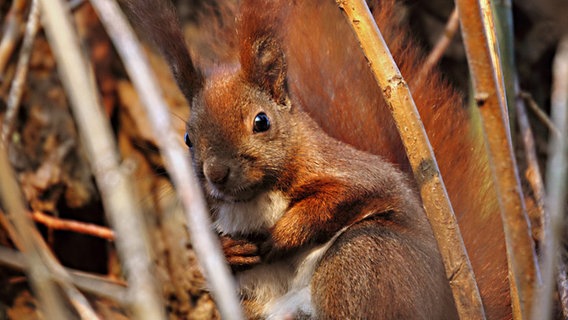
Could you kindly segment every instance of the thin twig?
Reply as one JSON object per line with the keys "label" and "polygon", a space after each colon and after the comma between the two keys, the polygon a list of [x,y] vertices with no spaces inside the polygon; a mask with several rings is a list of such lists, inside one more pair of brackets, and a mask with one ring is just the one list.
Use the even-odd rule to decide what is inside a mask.
{"label": "thin twig", "polygon": [[26,0],[14,0],[8,13],[2,29],[4,33],[2,40],[0,43],[0,81],[4,80],[4,71],[9,60],[20,38],[22,32],[21,26],[22,16],[24,13],[26,6]]}
{"label": "thin twig", "polygon": [[566,265],[561,257],[559,257],[557,272],[558,272],[557,287],[559,293],[560,301],[560,306],[563,319],[568,319],[568,285],[567,272]]}
{"label": "thin twig", "polygon": [[209,215],[187,154],[187,150],[181,148],[178,135],[173,129],[168,109],[162,97],[157,83],[144,54],[130,26],[115,1],[93,0],[91,2],[101,19],[121,57],[145,108],[159,146],[166,160],[165,165],[171,177],[185,209],[190,234],[195,252],[201,265],[205,272],[221,314],[222,318],[242,319],[242,312],[236,296],[236,291],[218,240],[212,230]]}
{"label": "thin twig", "polygon": [[527,217],[515,159],[513,153],[507,110],[507,106],[501,66],[498,54],[498,45],[493,24],[492,11],[488,0],[457,0],[456,4],[460,15],[462,33],[466,50],[470,72],[472,76],[474,95],[481,114],[489,160],[503,220],[507,250],[507,256],[510,268],[510,282],[513,312],[515,319],[527,318],[530,314],[535,282],[539,284],[539,275],[536,262],[536,255]]}
{"label": "thin twig", "polygon": [[539,221],[538,232],[532,236],[540,243],[544,242],[542,229],[545,225],[545,215],[546,217],[544,206],[545,197],[544,184],[537,157],[536,150],[536,146],[526,111],[525,103],[523,99],[518,98],[515,104],[516,108],[517,118],[524,146],[524,150],[527,163],[527,168],[525,176],[531,186],[536,202],[536,214],[538,214],[537,221]]}
{"label": "thin twig", "polygon": [[408,87],[404,81],[374,20],[364,0],[341,1],[337,2],[355,32],[377,82],[391,111],[405,148],[416,179],[420,181],[419,185],[424,207],[440,249],[446,271],[454,297],[460,318],[467,319],[484,319],[485,317],[481,299],[466,250],[432,150]]}
{"label": "thin twig", "polygon": [[423,65],[419,73],[419,78],[423,77],[430,73],[434,66],[438,64],[444,54],[451,43],[459,27],[459,17],[458,13],[457,8],[454,8],[449,18],[445,27],[444,32],[425,60]]}
{"label": "thin twig", "polygon": [[129,285],[128,289],[132,312],[137,319],[163,319],[165,316],[153,274],[150,253],[149,237],[139,204],[135,199],[133,187],[120,166],[116,146],[109,123],[105,117],[97,97],[93,74],[82,54],[77,35],[73,27],[66,3],[61,0],[41,0],[45,28],[57,61],[62,81],[70,99],[79,130],[86,144],[86,148],[102,198],[109,221],[116,232],[116,245],[127,276]]}
{"label": "thin twig", "polygon": [[[20,214],[26,215],[20,191],[14,178],[10,178],[13,172],[7,172],[3,176],[7,177],[4,188],[12,185],[10,189],[13,199],[10,199],[2,194],[8,210],[20,210],[12,213],[12,219],[15,224],[15,228],[2,212],[0,212],[0,221],[9,234],[15,245],[23,252],[27,252],[31,246],[33,252],[38,255],[40,267],[45,269],[46,276],[49,275],[48,280],[59,284],[68,298],[79,314],[82,319],[90,319],[94,320],[98,318],[85,297],[71,284],[71,280],[68,274],[51,253],[40,234],[27,217],[19,217]],[[1,147],[0,153],[4,153],[0,157],[3,157],[5,152],[4,143],[0,141]],[[28,268],[28,271],[32,277],[33,284],[33,268]],[[23,231],[21,224],[25,222],[27,225]],[[58,295],[48,299],[61,299]],[[50,300],[45,303],[54,303],[54,301]],[[38,293],[41,299],[43,292]],[[63,308],[63,305],[59,306],[54,307]],[[64,308],[60,311],[66,313]],[[49,290],[44,294],[50,294]]]}
{"label": "thin twig", "polygon": [[[121,304],[126,304],[127,291],[126,290],[126,283],[99,276],[94,275],[66,268],[65,267],[65,272],[69,274],[71,279],[72,284],[83,291],[113,300]],[[15,250],[0,246],[0,264],[4,265],[19,271],[25,271],[29,268],[23,255]]]}
{"label": "thin twig", "polygon": [[33,237],[21,235],[29,235],[34,228],[33,224],[26,214],[26,210],[22,200],[22,195],[16,180],[10,167],[6,148],[4,143],[0,140],[0,174],[2,175],[0,191],[0,195],[3,205],[11,215],[19,241],[23,247],[21,249],[26,255],[29,267],[27,271],[30,277],[32,286],[37,294],[42,309],[46,318],[51,319],[66,319],[69,315],[63,304],[61,297],[50,275],[50,273],[42,258],[41,249],[37,247]]}
{"label": "thin twig", "polygon": [[36,222],[40,223],[46,226],[51,229],[58,230],[62,230],[69,231],[101,238],[111,241],[115,239],[114,231],[108,228],[93,224],[87,223],[71,220],[67,220],[54,217],[38,211],[36,211],[31,214],[32,219]]}
{"label": "thin twig", "polygon": [[17,64],[16,71],[11,87],[7,101],[7,107],[0,139],[4,141],[8,141],[9,136],[13,129],[14,120],[18,112],[24,89],[24,85],[28,71],[29,63],[35,37],[40,26],[39,19],[39,5],[38,0],[33,0],[32,2],[28,20],[20,54],[20,57]]}
{"label": "thin twig", "polygon": [[551,136],[551,142],[549,146],[549,157],[547,167],[547,194],[546,205],[549,216],[549,223],[545,225],[545,240],[543,248],[543,278],[544,282],[541,293],[535,299],[535,309],[532,315],[532,319],[550,319],[553,292],[556,285],[555,276],[564,228],[564,208],[566,197],[568,166],[568,35],[560,41],[552,67],[553,79],[551,99],[551,117],[560,134]]}
{"label": "thin twig", "polygon": [[[85,297],[80,293],[76,289],[72,284],[72,281],[66,270],[60,265],[52,254],[40,235],[34,227],[25,237],[31,239],[42,254],[43,261],[50,274],[51,278],[61,286],[72,304],[76,308],[82,319],[98,319]],[[22,237],[16,231],[10,222],[9,222],[4,213],[0,212],[0,222],[5,229],[7,230],[12,240],[20,250],[24,249]]]}
{"label": "thin twig", "polygon": [[555,135],[560,135],[559,131],[556,127],[552,122],[548,116],[538,105],[530,93],[521,91],[519,94],[520,97],[525,100],[531,110],[548,129],[551,133]]}

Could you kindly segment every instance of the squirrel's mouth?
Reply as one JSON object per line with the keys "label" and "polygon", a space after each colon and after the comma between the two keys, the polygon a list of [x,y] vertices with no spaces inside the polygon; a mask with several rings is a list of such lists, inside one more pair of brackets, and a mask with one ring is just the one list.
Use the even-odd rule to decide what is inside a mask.
{"label": "squirrel's mouth", "polygon": [[229,189],[223,189],[216,186],[210,183],[207,183],[207,191],[210,197],[214,199],[219,201],[235,203],[238,202],[246,202],[254,198],[259,192],[259,185],[254,184],[244,185],[239,186],[235,188]]}

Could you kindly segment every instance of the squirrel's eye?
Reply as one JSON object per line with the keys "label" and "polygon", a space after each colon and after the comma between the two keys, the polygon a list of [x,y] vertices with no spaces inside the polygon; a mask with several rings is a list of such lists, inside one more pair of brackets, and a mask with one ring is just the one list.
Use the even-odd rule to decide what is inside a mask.
{"label": "squirrel's eye", "polygon": [[190,148],[194,147],[193,146],[191,141],[189,137],[189,134],[186,132],[184,136],[184,140],[186,145]]}
{"label": "squirrel's eye", "polygon": [[267,115],[263,112],[260,113],[255,116],[254,120],[253,131],[256,133],[264,132],[270,129],[270,120]]}

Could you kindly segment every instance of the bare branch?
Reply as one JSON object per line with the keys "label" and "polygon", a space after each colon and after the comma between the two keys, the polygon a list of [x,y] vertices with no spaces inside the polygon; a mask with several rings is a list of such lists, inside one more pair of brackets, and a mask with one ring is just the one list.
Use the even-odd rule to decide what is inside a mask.
{"label": "bare branch", "polygon": [[26,6],[26,0],[14,0],[8,13],[2,29],[4,33],[2,40],[0,43],[0,80],[4,80],[4,71],[11,56],[21,35],[21,26],[22,16],[24,13]]}
{"label": "bare branch", "polygon": [[559,135],[551,135],[551,142],[549,146],[549,157],[547,167],[547,196],[546,205],[549,216],[549,223],[545,225],[545,240],[543,248],[543,283],[542,290],[535,300],[535,308],[532,315],[532,319],[546,319],[550,318],[552,302],[552,295],[556,284],[555,277],[559,261],[564,225],[564,209],[566,198],[568,164],[568,36],[564,36],[560,43],[552,65],[553,81],[551,100],[551,115],[553,122],[559,131]]}
{"label": "bare branch", "polygon": [[[127,292],[125,283],[107,278],[65,268],[65,272],[69,274],[72,284],[83,291],[102,297],[108,298],[123,304],[127,304]],[[29,268],[24,257],[20,252],[0,246],[0,263],[14,269],[21,271],[25,271]]]}
{"label": "bare branch", "polygon": [[425,210],[431,224],[443,258],[446,271],[460,317],[464,319],[485,319],[482,303],[465,247],[432,150],[410,92],[399,71],[364,0],[341,1],[337,1],[355,32],[377,82],[382,91],[391,111],[405,148],[416,179],[419,183],[420,190]]}
{"label": "bare branch", "polygon": [[32,286],[37,294],[40,302],[40,306],[45,314],[46,318],[53,319],[66,319],[69,315],[64,306],[60,295],[57,290],[55,284],[51,278],[50,273],[42,258],[42,254],[34,241],[34,237],[26,236],[21,235],[30,235],[34,227],[31,221],[26,214],[26,209],[23,203],[21,192],[9,164],[6,147],[4,143],[0,141],[0,172],[2,176],[0,191],[0,195],[3,204],[8,212],[10,212],[15,226],[15,230],[18,235],[18,243],[21,243],[23,251],[26,255],[29,266],[28,272]]}
{"label": "bare branch", "polygon": [[552,122],[548,116],[538,105],[530,93],[521,91],[519,94],[521,98],[525,100],[531,110],[539,119],[551,132],[552,134],[556,135],[560,134],[557,128]]}
{"label": "bare branch", "polygon": [[498,46],[493,25],[492,11],[488,0],[457,0],[456,4],[460,15],[462,33],[473,83],[474,95],[481,114],[486,143],[489,153],[489,161],[493,175],[504,225],[508,260],[512,275],[510,282],[514,316],[518,319],[530,315],[534,286],[539,280],[534,246],[530,232],[516,164],[513,154],[507,111],[507,106],[501,66],[498,54]]}
{"label": "bare branch", "polygon": [[516,108],[517,118],[524,146],[524,151],[527,163],[527,168],[525,176],[530,185],[536,200],[536,204],[540,231],[533,235],[541,244],[544,241],[542,229],[546,224],[545,221],[544,198],[545,200],[544,184],[537,157],[534,138],[527,115],[524,100],[519,97],[516,102]]}
{"label": "bare branch", "polygon": [[190,234],[196,253],[209,281],[218,306],[223,318],[238,319],[242,318],[242,312],[236,296],[236,291],[220,247],[219,241],[211,229],[211,224],[208,212],[188,157],[186,151],[182,149],[179,143],[179,138],[172,128],[170,115],[148,63],[133,32],[116,3],[112,1],[91,0],[94,6],[114,43],[137,90],[145,107],[159,146],[166,160],[166,167],[171,176],[185,210]]}
{"label": "bare branch", "polygon": [[13,129],[14,119],[18,112],[24,88],[23,89],[28,71],[29,62],[34,41],[40,25],[39,20],[39,4],[38,0],[33,0],[30,11],[19,59],[17,64],[16,71],[8,97],[7,106],[4,122],[0,138],[4,141],[8,141],[9,135]]}
{"label": "bare branch", "polygon": [[[40,260],[34,263],[41,263],[41,268],[44,268],[49,280],[59,284],[67,296],[69,300],[78,312],[82,319],[98,319],[94,311],[86,299],[71,283],[71,279],[65,270],[51,253],[40,234],[27,217],[22,218],[12,214],[16,227],[15,229],[4,213],[0,212],[0,222],[9,235],[14,243],[22,252],[26,252],[27,246],[31,245]],[[16,203],[16,197],[21,197],[21,193],[16,184],[16,189],[11,189],[14,199],[5,202],[15,202],[10,205],[7,203],[8,210],[20,207],[25,211],[23,203],[20,199],[20,203]],[[23,234],[17,223],[22,223],[21,219],[24,219],[29,225]],[[28,265],[27,272],[31,273],[32,268]],[[61,299],[58,295],[49,299]],[[41,299],[44,292],[37,293]],[[5,176],[10,176],[12,172],[7,172]],[[8,178],[7,184],[11,184],[10,180],[14,180]],[[27,215],[23,211],[17,214]],[[33,274],[31,274],[32,278],[32,284],[34,283]],[[0,152],[4,153],[4,148],[2,147]],[[46,301],[46,303],[53,303],[53,301]],[[5,145],[0,141],[1,146]],[[60,310],[65,313],[65,309]],[[59,307],[63,308],[63,304]],[[14,185],[17,182],[13,181]]]}
{"label": "bare branch", "polygon": [[419,73],[418,78],[422,78],[426,76],[438,63],[449,46],[457,31],[459,27],[459,17],[458,13],[457,8],[454,8],[449,18],[445,27],[444,32],[428,56],[425,60],[423,65]]}
{"label": "bare branch", "polygon": [[37,211],[36,211],[31,214],[31,218],[36,222],[40,223],[52,229],[57,230],[62,230],[71,231],[82,234],[89,235],[101,238],[112,241],[115,238],[114,231],[108,228],[93,224],[70,220],[61,219],[47,215],[47,214]]}
{"label": "bare branch", "polygon": [[135,200],[133,188],[120,166],[115,144],[109,124],[102,111],[103,110],[98,100],[92,72],[83,56],[65,2],[61,0],[42,0],[42,7],[47,34],[54,52],[63,83],[71,101],[71,106],[78,123],[78,127],[85,142],[88,154],[109,220],[116,233],[116,244],[124,266],[129,284],[129,298],[134,316],[138,319],[165,319],[164,312],[153,275],[148,236],[139,205]]}

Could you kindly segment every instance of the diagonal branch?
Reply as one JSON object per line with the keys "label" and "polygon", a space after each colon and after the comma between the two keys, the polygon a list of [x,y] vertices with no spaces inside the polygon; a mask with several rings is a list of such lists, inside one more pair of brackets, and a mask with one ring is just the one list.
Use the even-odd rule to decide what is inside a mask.
{"label": "diagonal branch", "polygon": [[242,318],[242,312],[236,296],[236,291],[218,241],[210,227],[211,223],[205,203],[185,150],[180,147],[178,137],[171,124],[170,114],[162,97],[154,76],[135,36],[130,26],[114,0],[92,0],[91,2],[98,14],[109,35],[113,41],[140,96],[146,111],[159,146],[166,160],[165,165],[171,176],[182,203],[185,209],[190,236],[200,263],[205,271],[220,311],[223,318],[238,319]]}
{"label": "diagonal branch", "polygon": [[31,7],[23,41],[19,59],[17,64],[15,76],[13,80],[7,102],[7,110],[4,118],[4,122],[0,138],[4,141],[8,141],[8,138],[13,128],[15,118],[18,112],[24,89],[23,89],[28,71],[29,63],[35,37],[40,26],[39,19],[39,4],[38,0],[33,0]]}
{"label": "diagonal branch", "polygon": [[[65,268],[65,272],[69,274],[70,282],[75,286],[81,290],[102,297],[106,297],[122,304],[127,304],[127,295],[126,284],[119,281],[112,280],[107,278]],[[12,249],[10,249],[0,246],[0,264],[5,265],[11,268],[21,271],[26,271],[29,267],[23,254]]]}
{"label": "diagonal branch", "polygon": [[455,0],[460,16],[462,33],[473,83],[475,99],[481,114],[487,148],[489,152],[489,162],[493,175],[504,226],[508,260],[511,277],[510,282],[514,315],[516,319],[525,318],[530,314],[534,288],[539,279],[534,246],[531,236],[516,164],[513,153],[507,113],[507,105],[497,42],[493,25],[492,11],[488,0]]}
{"label": "diagonal branch", "polygon": [[[2,184],[0,188],[0,197],[7,211],[11,213],[11,219],[14,224],[14,229],[4,220],[5,228],[10,230],[10,235],[15,238],[15,243],[21,246],[20,250],[25,253],[29,267],[27,270],[34,290],[38,295],[41,307],[48,319],[63,319],[69,317],[56,285],[56,279],[52,276],[54,272],[59,275],[58,271],[60,266],[55,260],[39,235],[27,213],[18,184],[10,167],[5,144],[0,141],[0,171],[2,175]],[[79,293],[72,290],[65,290],[81,317],[85,319],[98,319],[85,298]],[[66,280],[58,281],[65,289],[69,289]]]}
{"label": "diagonal branch", "polygon": [[426,213],[428,217],[438,244],[453,294],[460,318],[467,319],[485,319],[483,308],[479,292],[460,232],[439,171],[437,163],[410,92],[400,73],[364,0],[338,1],[338,5],[343,11],[356,34],[365,55],[369,61],[370,67],[391,111],[405,148],[416,179],[419,183],[420,191]]}
{"label": "diagonal branch", "polygon": [[457,8],[454,8],[447,22],[443,33],[440,37],[438,41],[432,49],[430,53],[425,60],[423,65],[420,70],[418,78],[422,78],[429,74],[432,69],[438,64],[444,54],[451,43],[459,27],[459,18]]}
{"label": "diagonal branch", "polygon": [[57,62],[62,81],[71,101],[71,106],[87,151],[109,220],[116,233],[116,245],[125,269],[129,285],[128,289],[132,312],[137,319],[165,319],[164,312],[153,275],[150,251],[149,238],[139,204],[135,199],[133,187],[120,166],[116,144],[113,138],[112,131],[99,102],[92,72],[82,54],[77,35],[72,23],[65,2],[61,0],[41,0],[45,28]]}
{"label": "diagonal branch", "polygon": [[89,223],[82,222],[71,220],[62,219],[51,216],[39,211],[36,211],[30,214],[31,218],[36,222],[40,223],[51,229],[58,230],[72,231],[78,233],[82,234],[89,235],[111,241],[114,240],[115,236],[114,232],[109,228]]}
{"label": "diagonal branch", "polygon": [[26,0],[14,0],[8,13],[5,18],[4,24],[0,30],[5,31],[0,42],[0,80],[4,80],[5,69],[21,35],[21,20],[26,8]]}

